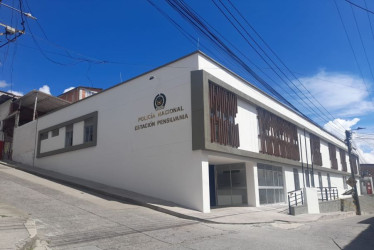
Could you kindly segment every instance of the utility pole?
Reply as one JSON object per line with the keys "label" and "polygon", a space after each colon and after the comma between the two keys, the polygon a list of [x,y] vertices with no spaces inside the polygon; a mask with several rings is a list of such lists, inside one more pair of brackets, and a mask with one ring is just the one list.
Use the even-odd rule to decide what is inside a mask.
{"label": "utility pole", "polygon": [[[353,188],[354,190],[353,197],[356,207],[356,215],[361,215],[361,210],[358,196],[357,189],[357,185],[356,183],[354,171],[352,161],[351,150],[352,152],[351,143],[352,132],[351,130],[347,130],[345,131],[346,137],[346,143],[347,143],[349,159],[351,172],[351,177],[353,181]],[[362,129],[363,128],[359,128],[355,130]]]}

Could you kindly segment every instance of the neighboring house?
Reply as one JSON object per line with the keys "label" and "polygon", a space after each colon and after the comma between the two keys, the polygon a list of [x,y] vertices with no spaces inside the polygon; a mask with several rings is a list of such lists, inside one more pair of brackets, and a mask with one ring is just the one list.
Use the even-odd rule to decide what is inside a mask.
{"label": "neighboring house", "polygon": [[75,103],[45,115],[14,130],[13,159],[23,163],[155,197],[174,202],[183,206],[209,213],[211,206],[257,206],[286,202],[287,192],[304,187],[337,187],[340,195],[346,188],[346,181],[349,177],[351,164],[356,174],[358,173],[358,158],[354,155],[350,164],[346,146],[344,142],[303,117],[202,53],[196,52]]}
{"label": "neighboring house", "polygon": [[18,98],[18,97],[13,94],[6,92],[0,91],[0,159],[2,159],[4,150],[4,148],[6,152],[9,152],[10,144],[8,143],[9,139],[6,133],[5,134],[3,128],[4,126],[4,121],[3,121],[9,114],[12,102]]}
{"label": "neighboring house", "polygon": [[374,164],[360,164],[360,175],[363,177],[367,176],[372,177],[374,176]]}
{"label": "neighboring house", "polygon": [[[54,110],[70,104],[71,103],[37,90],[33,90],[23,96],[18,97],[8,93],[0,96],[0,107],[1,135],[4,143],[0,142],[1,158],[8,159],[12,159],[12,148],[14,129],[38,118]],[[3,103],[2,100],[6,100]]]}
{"label": "neighboring house", "polygon": [[62,99],[73,103],[88,97],[94,94],[96,94],[102,91],[102,89],[100,88],[84,87],[80,86],[75,88],[74,88],[58,96],[58,97]]}

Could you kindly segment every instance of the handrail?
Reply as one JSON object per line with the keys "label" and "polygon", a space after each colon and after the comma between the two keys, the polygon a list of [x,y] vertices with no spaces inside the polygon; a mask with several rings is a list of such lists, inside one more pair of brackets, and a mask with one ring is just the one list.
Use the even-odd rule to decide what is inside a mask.
{"label": "handrail", "polygon": [[300,189],[296,189],[298,190],[295,190],[288,192],[288,200],[289,210],[289,214],[291,214],[291,207],[301,205],[305,204],[304,203],[304,198],[303,191]]}
{"label": "handrail", "polygon": [[339,195],[337,187],[318,187],[317,193],[319,197],[317,198],[322,201],[334,200],[339,199]]}

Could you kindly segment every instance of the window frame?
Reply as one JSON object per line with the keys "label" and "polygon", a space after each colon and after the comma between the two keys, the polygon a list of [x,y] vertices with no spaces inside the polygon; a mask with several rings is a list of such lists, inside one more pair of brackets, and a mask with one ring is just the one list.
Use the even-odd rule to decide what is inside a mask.
{"label": "window frame", "polygon": [[[85,115],[69,120],[53,126],[43,129],[38,132],[38,141],[36,158],[40,158],[54,155],[77,150],[89,147],[95,146],[97,145],[98,121],[98,111],[94,111]],[[61,148],[41,153],[40,151],[41,149],[41,134],[58,129],[80,122],[90,118],[93,118],[93,140],[85,143],[83,142],[80,144],[69,146],[65,146],[66,144]],[[65,131],[65,135],[66,137],[66,133]]]}

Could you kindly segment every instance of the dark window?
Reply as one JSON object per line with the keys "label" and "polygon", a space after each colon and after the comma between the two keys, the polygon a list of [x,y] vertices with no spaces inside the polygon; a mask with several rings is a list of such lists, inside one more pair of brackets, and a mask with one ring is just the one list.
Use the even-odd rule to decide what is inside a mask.
{"label": "dark window", "polygon": [[331,188],[331,182],[330,175],[331,174],[327,173],[328,187]]}
{"label": "dark window", "polygon": [[68,147],[73,145],[73,124],[66,126],[65,143],[65,147]]}
{"label": "dark window", "polygon": [[321,172],[318,172],[319,186],[321,189],[323,187],[322,176]]}
{"label": "dark window", "polygon": [[343,185],[344,189],[348,189],[347,182],[347,176],[343,176]]}
{"label": "dark window", "polygon": [[309,170],[305,169],[304,171],[306,180],[306,186],[309,187],[310,187],[310,175]]}
{"label": "dark window", "polygon": [[59,129],[54,129],[56,130],[52,130],[52,137],[55,137],[59,135]]}
{"label": "dark window", "polygon": [[94,120],[93,118],[89,118],[84,121],[84,142],[91,142],[93,141],[94,133]]}
{"label": "dark window", "polygon": [[298,169],[294,168],[293,170],[294,176],[294,178],[295,190],[301,189],[300,188],[299,176]]}
{"label": "dark window", "polygon": [[331,167],[332,169],[336,169],[337,171],[338,167],[336,156],[336,149],[335,145],[329,143],[328,145],[330,158],[331,163]]}
{"label": "dark window", "polygon": [[48,139],[48,132],[47,132],[40,134],[40,140],[43,140]]}
{"label": "dark window", "polygon": [[341,163],[342,165],[342,170],[346,172],[347,172],[347,165],[345,151],[343,149],[339,149]]}
{"label": "dark window", "polygon": [[322,157],[320,151],[320,139],[319,137],[314,135],[315,134],[310,134],[310,141],[311,151],[312,163],[319,166],[322,166]]}

